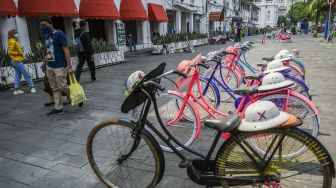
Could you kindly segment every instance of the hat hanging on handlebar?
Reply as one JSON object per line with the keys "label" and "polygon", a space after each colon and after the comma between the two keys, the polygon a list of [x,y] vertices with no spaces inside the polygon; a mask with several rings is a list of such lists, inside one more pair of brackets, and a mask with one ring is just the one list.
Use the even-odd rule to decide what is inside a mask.
{"label": "hat hanging on handlebar", "polygon": [[275,60],[271,61],[271,62],[267,64],[266,71],[263,72],[265,73],[278,72],[289,69],[291,67],[284,66],[282,60]]}
{"label": "hat hanging on handlebar", "polygon": [[278,72],[274,72],[267,75],[263,78],[261,86],[258,87],[258,91],[260,91],[262,92],[285,88],[289,87],[294,84],[294,82],[289,80],[286,80],[284,76],[280,73]]}

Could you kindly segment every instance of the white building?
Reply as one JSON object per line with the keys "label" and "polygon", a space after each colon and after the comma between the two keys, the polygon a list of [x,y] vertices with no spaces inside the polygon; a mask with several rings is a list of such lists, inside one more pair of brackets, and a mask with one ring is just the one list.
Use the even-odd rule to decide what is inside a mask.
{"label": "white building", "polygon": [[276,26],[278,18],[278,9],[279,3],[276,1],[278,0],[255,0],[254,2],[260,9],[259,19],[258,24],[259,27],[265,27],[269,26],[272,27]]}
{"label": "white building", "polygon": [[52,16],[54,27],[64,31],[69,39],[73,39],[74,32],[72,25],[73,20],[80,18],[85,19],[88,23],[88,28],[92,37],[108,41],[117,43],[118,36],[116,23],[122,21],[125,25],[125,31],[127,36],[131,34],[137,45],[137,49],[150,48],[152,44],[151,40],[154,33],[158,33],[163,36],[168,33],[191,32],[211,34],[214,30],[228,31],[232,22],[232,17],[237,16],[237,12],[242,12],[238,16],[243,16],[246,22],[253,21],[251,9],[251,5],[247,6],[243,5],[244,8],[240,10],[240,3],[247,0],[64,0],[60,1],[54,0],[2,0],[0,7],[0,48],[6,49],[7,45],[7,32],[12,29],[17,29],[20,42],[23,47],[25,52],[29,52],[32,46],[42,39],[42,35],[38,25],[38,16],[44,15],[48,15]]}

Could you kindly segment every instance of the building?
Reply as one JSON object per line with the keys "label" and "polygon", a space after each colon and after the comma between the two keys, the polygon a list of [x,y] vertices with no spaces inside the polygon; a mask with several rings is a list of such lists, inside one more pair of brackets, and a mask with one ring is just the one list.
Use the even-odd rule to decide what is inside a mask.
{"label": "building", "polygon": [[278,12],[278,8],[279,4],[277,1],[278,0],[254,0],[254,2],[260,9],[259,19],[258,24],[259,27],[275,27],[277,24],[278,16],[279,16]]}
{"label": "building", "polygon": [[7,34],[10,29],[17,29],[20,42],[23,47],[25,52],[30,52],[32,48],[38,41],[42,40],[42,34],[38,25],[38,17],[42,15],[47,15],[52,16],[54,27],[65,32],[68,38],[73,40],[74,31],[71,23],[78,18],[87,20],[88,25],[88,29],[94,38],[101,39],[121,45],[124,45],[119,41],[120,37],[118,32],[119,26],[124,26],[125,30],[124,36],[131,36],[137,45],[137,49],[151,48],[152,44],[151,40],[154,34],[158,34],[163,35],[171,33],[189,32],[204,33],[208,33],[210,38],[215,30],[223,32],[232,30],[233,17],[242,16],[245,23],[250,24],[256,21],[255,15],[256,11],[255,6],[247,0],[64,0],[60,1],[52,0],[2,0],[0,7],[0,48],[7,49]]}

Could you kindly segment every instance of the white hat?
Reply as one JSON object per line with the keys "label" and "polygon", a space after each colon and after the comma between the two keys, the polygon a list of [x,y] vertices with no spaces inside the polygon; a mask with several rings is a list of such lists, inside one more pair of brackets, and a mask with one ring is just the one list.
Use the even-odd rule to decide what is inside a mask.
{"label": "white hat", "polygon": [[128,78],[125,83],[126,87],[127,90],[130,91],[134,88],[137,83],[145,76],[145,73],[142,71],[138,70],[134,72],[128,77]]}
{"label": "white hat", "polygon": [[275,104],[269,101],[258,101],[248,106],[245,112],[245,117],[241,122],[241,123],[238,128],[238,130],[243,131],[256,131],[269,129],[277,126],[281,125],[291,118],[291,117],[292,116],[285,112],[279,111]]}
{"label": "white hat", "polygon": [[267,64],[266,71],[264,71],[264,73],[277,72],[289,69],[291,67],[288,67],[284,66],[282,61],[278,59],[276,60],[274,60]]}
{"label": "white hat", "polygon": [[273,72],[263,77],[263,78],[261,86],[258,87],[258,91],[267,91],[279,89],[286,88],[294,84],[294,82],[289,80],[286,80],[284,76],[281,73],[277,72]]}

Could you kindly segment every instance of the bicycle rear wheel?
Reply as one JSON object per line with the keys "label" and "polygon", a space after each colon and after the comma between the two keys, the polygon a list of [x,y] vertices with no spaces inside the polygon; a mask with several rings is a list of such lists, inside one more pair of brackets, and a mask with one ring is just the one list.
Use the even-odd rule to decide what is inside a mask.
{"label": "bicycle rear wheel", "polygon": [[109,187],[155,187],[161,180],[165,167],[163,154],[154,138],[145,130],[142,131],[138,137],[132,133],[135,125],[118,119],[110,119],[112,120],[103,121],[92,129],[88,137],[86,146],[89,162],[93,170],[102,182]]}
{"label": "bicycle rear wheel", "polygon": [[319,122],[317,114],[315,112],[312,107],[303,100],[293,95],[281,94],[272,94],[263,97],[257,100],[270,101],[276,104],[280,111],[285,111],[284,108],[286,104],[287,98],[288,96],[288,109],[286,112],[296,116],[302,120],[303,120],[303,125],[300,126],[300,130],[301,129],[305,131],[314,137],[317,137],[319,130]]}
{"label": "bicycle rear wheel", "polygon": [[[287,187],[291,188],[302,187],[317,187],[330,188],[332,184],[333,166],[333,162],[328,152],[319,141],[304,132],[294,127],[290,128],[278,128],[254,132],[239,132],[236,136],[237,139],[230,139],[225,142],[219,150],[216,158],[215,167],[217,175],[228,179],[222,182],[223,185],[240,186],[246,185],[272,187]],[[283,158],[282,155],[290,154],[292,150],[303,146],[307,148],[303,154],[290,158]],[[250,144],[252,139],[254,142],[258,141],[263,148],[264,153],[256,153]],[[256,167],[253,161],[256,161],[260,167]],[[266,167],[261,167],[268,163],[266,161],[270,161]],[[272,156],[271,153],[277,153],[277,155]]]}

